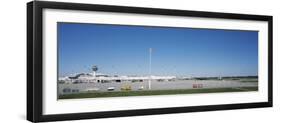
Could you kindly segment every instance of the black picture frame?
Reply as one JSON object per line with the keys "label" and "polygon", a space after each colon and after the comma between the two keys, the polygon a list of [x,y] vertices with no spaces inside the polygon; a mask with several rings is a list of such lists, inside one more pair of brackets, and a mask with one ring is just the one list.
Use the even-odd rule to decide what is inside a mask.
{"label": "black picture frame", "polygon": [[[273,41],[273,17],[271,16],[242,14],[224,13],[210,12],[194,11],[176,10],[164,9],[148,8],[132,7],[118,6],[100,5],[86,4],[74,3],[52,2],[38,1],[34,2],[35,1],[27,3],[27,120],[34,122],[57,121],[70,120],[87,119],[130,116],[145,115],[164,114],[177,113],[190,112],[211,111],[218,110],[241,109],[250,108],[269,107],[273,107],[273,99],[272,90],[273,84],[272,80],[273,76],[272,72],[273,72],[272,68],[273,50],[272,51]],[[217,105],[197,106],[185,107],[161,108],[151,109],[125,110],[119,111],[93,112],[89,113],[75,113],[67,114],[49,115],[45,115],[42,113],[43,105],[43,98],[42,91],[43,87],[42,80],[43,69],[42,64],[42,49],[43,45],[42,40],[42,19],[43,15],[42,10],[45,8],[58,9],[75,10],[98,11],[111,12],[132,13],[156,15],[182,16],[193,17],[213,18],[230,19],[247,20],[264,21],[268,22],[268,101],[265,102],[251,103],[231,104]]]}

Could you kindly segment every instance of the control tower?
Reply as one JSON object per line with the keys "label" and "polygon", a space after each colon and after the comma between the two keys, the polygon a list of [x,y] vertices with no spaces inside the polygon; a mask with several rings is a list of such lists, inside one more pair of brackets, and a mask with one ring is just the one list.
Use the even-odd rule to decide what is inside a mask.
{"label": "control tower", "polygon": [[98,69],[99,68],[95,65],[92,66],[93,76],[96,77],[96,72]]}

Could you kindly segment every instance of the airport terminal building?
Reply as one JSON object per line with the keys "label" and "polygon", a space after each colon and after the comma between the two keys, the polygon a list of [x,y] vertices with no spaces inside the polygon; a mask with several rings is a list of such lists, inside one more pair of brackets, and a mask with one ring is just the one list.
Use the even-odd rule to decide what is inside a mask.
{"label": "airport terminal building", "polygon": [[62,77],[59,78],[59,83],[69,83],[73,84],[78,83],[98,83],[115,82],[132,81],[136,81],[141,82],[150,80],[163,81],[171,81],[177,78],[174,76],[120,76],[116,75],[112,76],[104,74],[99,74],[83,73],[79,73],[74,76],[70,76]]}

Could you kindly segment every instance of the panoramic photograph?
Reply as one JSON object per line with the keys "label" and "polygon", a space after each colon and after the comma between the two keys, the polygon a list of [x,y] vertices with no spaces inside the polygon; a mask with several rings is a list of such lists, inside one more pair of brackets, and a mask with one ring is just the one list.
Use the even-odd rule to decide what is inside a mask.
{"label": "panoramic photograph", "polygon": [[114,97],[146,96],[186,94],[219,93],[230,93],[258,91],[258,31],[246,30],[234,30],[216,29],[177,27],[144,26],[132,25],[97,24],[93,23],[79,23],[57,22],[58,62],[57,99],[105,98]]}

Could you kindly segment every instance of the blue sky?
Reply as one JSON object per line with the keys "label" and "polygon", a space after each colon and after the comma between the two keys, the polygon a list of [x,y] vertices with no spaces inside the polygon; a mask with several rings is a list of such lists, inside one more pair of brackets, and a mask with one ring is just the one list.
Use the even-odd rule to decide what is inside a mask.
{"label": "blue sky", "polygon": [[124,75],[147,75],[149,71],[149,48],[153,48],[152,55],[152,75],[159,75],[192,76],[235,76],[258,75],[258,31],[253,31],[204,29],[180,28],[155,27],[116,25],[88,24],[70,23],[58,23],[58,55],[59,75],[62,76],[83,72],[90,72],[91,65],[97,65],[100,73]]}

